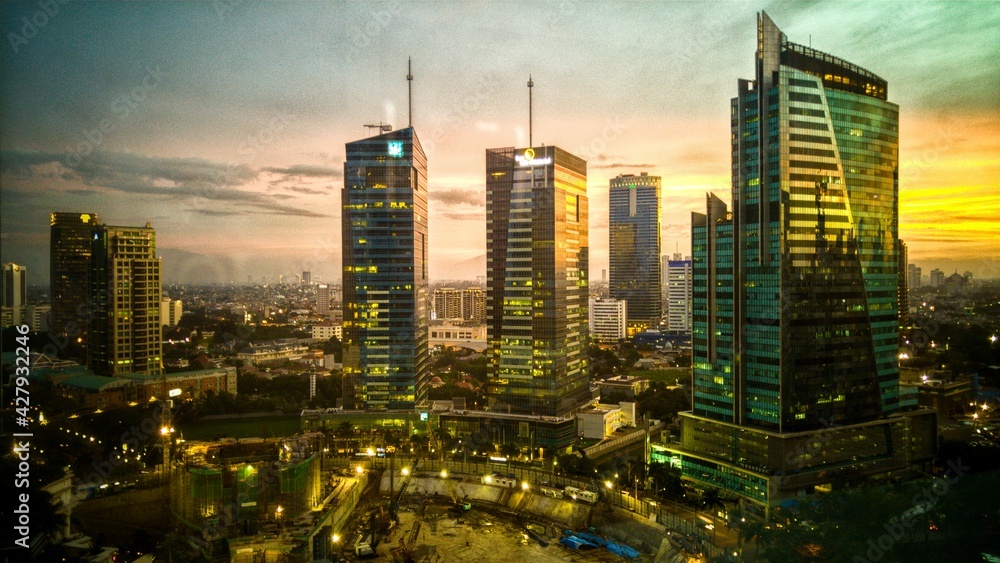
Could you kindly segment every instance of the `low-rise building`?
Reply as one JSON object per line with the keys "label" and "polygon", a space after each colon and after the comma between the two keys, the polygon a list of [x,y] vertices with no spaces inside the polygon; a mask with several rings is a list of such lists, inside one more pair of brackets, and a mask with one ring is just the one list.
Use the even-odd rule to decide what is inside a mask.
{"label": "low-rise building", "polygon": [[624,393],[627,397],[632,398],[648,389],[650,384],[648,379],[636,376],[620,375],[597,381],[602,396],[612,393]]}
{"label": "low-rise building", "polygon": [[636,426],[635,402],[622,402],[616,405],[606,404],[599,404],[581,411],[576,414],[578,434],[586,439],[603,440],[617,430],[624,427]]}

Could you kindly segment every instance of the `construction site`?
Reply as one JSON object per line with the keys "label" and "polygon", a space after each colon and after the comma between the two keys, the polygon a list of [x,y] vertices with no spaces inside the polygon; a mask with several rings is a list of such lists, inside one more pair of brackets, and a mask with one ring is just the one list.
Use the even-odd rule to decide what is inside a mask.
{"label": "construction site", "polygon": [[322,434],[311,433],[282,439],[249,439],[183,443],[172,467],[169,491],[172,526],[200,556],[210,561],[263,562],[350,561],[370,558],[403,562],[484,561],[652,561],[673,563],[703,560],[699,540],[688,530],[671,529],[657,522],[657,515],[637,509],[642,504],[615,504],[598,483],[550,483],[544,474],[485,472],[471,466],[451,472],[444,461],[366,457],[353,462],[346,458],[328,458]]}
{"label": "construction site", "polygon": [[629,511],[611,507],[597,495],[562,496],[563,489],[533,485],[503,476],[450,474],[447,470],[422,470],[418,467],[382,471],[378,490],[372,487],[369,500],[357,509],[340,557],[349,560],[374,558],[404,562],[485,561],[657,561],[674,563],[700,560],[695,554],[684,554],[671,539],[666,528]]}

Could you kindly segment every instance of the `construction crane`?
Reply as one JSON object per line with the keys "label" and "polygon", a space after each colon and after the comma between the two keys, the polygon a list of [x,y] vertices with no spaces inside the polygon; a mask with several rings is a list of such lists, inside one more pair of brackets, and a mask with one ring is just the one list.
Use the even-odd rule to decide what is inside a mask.
{"label": "construction crane", "polygon": [[453,502],[452,510],[460,513],[468,511],[472,508],[472,504],[467,501],[468,495],[464,496],[460,502],[455,484],[448,476],[447,470],[442,470],[441,475],[442,479],[444,480],[448,491]]}

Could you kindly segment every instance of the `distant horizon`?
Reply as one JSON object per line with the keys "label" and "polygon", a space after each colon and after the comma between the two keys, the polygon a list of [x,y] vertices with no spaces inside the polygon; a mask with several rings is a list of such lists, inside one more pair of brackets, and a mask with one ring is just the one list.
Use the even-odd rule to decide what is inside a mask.
{"label": "distant horizon", "polygon": [[347,4],[243,2],[218,11],[215,3],[68,3],[32,35],[21,28],[39,9],[37,2],[4,2],[0,7],[0,27],[6,40],[0,49],[0,194],[2,261],[26,265],[30,278],[48,274],[48,214],[55,211],[92,212],[109,225],[153,225],[165,283],[226,283],[312,271],[324,278],[341,278],[339,220],[345,143],[369,136],[364,124],[407,125],[407,59],[413,57],[413,125],[428,155],[430,278],[472,280],[485,273],[485,150],[491,147],[528,145],[528,75],[534,80],[533,144],[555,145],[588,161],[591,280],[608,268],[608,181],[619,174],[644,172],[662,177],[662,255],[690,254],[690,212],[703,212],[706,192],[730,200],[730,101],[737,93],[737,80],[754,77],[756,14],[765,10],[795,43],[806,44],[867,69],[888,80],[888,100],[900,106],[899,235],[908,245],[909,263],[949,272],[970,270],[979,278],[1000,278],[1000,107],[995,30],[1000,27],[1000,4],[937,2],[732,2],[642,4],[532,3],[423,5],[396,2]]}

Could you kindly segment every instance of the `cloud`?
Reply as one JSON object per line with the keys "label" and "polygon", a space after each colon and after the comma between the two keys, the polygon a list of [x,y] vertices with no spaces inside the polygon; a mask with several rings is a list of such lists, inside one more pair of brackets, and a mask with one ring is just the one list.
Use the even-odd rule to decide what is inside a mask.
{"label": "cloud", "polygon": [[298,186],[289,186],[285,188],[285,189],[299,193],[311,195],[328,195],[328,192],[321,190],[317,190],[310,188]]}
{"label": "cloud", "polygon": [[483,195],[479,193],[461,189],[449,189],[445,190],[438,190],[429,192],[430,199],[436,202],[439,202],[445,205],[465,205],[477,207],[485,207],[485,199]]}
{"label": "cloud", "polygon": [[630,168],[647,168],[645,169],[653,168],[657,165],[653,164],[645,163],[640,164],[624,163],[617,163],[603,164],[592,164],[588,165],[592,168],[599,169]]}
{"label": "cloud", "polygon": [[[168,199],[214,200],[242,207],[245,213],[265,213],[304,217],[328,217],[328,215],[277,203],[275,200],[295,199],[292,195],[263,193],[244,188],[248,184],[257,179],[259,172],[245,165],[229,165],[196,158],[168,158],[144,156],[131,153],[97,151],[72,167],[64,163],[64,154],[13,149],[1,151],[0,158],[4,169],[25,178],[40,174],[35,168],[49,164],[63,166],[77,180],[85,185],[130,194],[156,196]],[[76,189],[71,192],[78,196],[82,190]]]}
{"label": "cloud", "polygon": [[320,166],[299,164],[284,168],[272,167],[263,168],[262,171],[289,176],[327,177],[340,178],[343,172],[340,168],[333,168]]}

